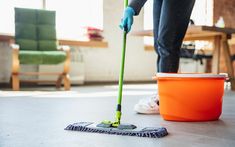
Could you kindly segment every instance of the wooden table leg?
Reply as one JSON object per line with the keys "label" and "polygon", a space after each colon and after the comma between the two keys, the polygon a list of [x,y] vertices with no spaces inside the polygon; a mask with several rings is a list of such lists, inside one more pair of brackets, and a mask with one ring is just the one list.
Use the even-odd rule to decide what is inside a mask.
{"label": "wooden table leg", "polygon": [[215,36],[213,44],[213,51],[212,66],[212,73],[218,74],[219,72],[220,56],[221,40],[221,36]]}
{"label": "wooden table leg", "polygon": [[224,53],[224,56],[227,69],[229,78],[231,83],[231,89],[234,90],[235,90],[235,78],[233,66],[231,56],[230,50],[227,37],[223,39],[222,40],[221,42]]}

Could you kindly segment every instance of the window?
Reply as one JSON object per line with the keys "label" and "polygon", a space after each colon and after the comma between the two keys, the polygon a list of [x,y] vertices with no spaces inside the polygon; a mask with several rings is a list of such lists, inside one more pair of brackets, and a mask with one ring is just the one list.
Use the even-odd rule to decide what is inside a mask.
{"label": "window", "polygon": [[[153,0],[148,0],[144,6],[144,29],[146,30],[153,29]],[[144,43],[147,44],[153,44],[153,38],[151,37],[144,37]]]}
{"label": "window", "polygon": [[34,8],[38,9],[42,8],[42,0],[0,0],[0,16],[1,20],[0,27],[0,32],[3,33],[7,33],[14,34],[15,25],[14,24],[14,7]]}
{"label": "window", "polygon": [[0,33],[9,33],[14,34],[14,7],[30,8],[34,8],[39,9],[43,7],[43,1],[45,1],[45,5],[47,10],[56,10],[56,20],[57,34],[58,38],[74,38],[78,39],[81,35],[83,27],[88,26],[97,27],[95,28],[103,29],[103,0],[0,0],[0,15],[1,19],[0,28]]}
{"label": "window", "polygon": [[149,2],[148,0],[144,6],[144,29],[153,29],[153,12],[152,14],[153,8],[153,0],[149,0]]}
{"label": "window", "polygon": [[46,0],[46,9],[51,10],[56,10],[56,19],[57,31],[58,37],[63,38],[79,38],[82,34],[82,28],[86,26],[90,26],[95,27],[101,29],[103,29],[103,0]]}

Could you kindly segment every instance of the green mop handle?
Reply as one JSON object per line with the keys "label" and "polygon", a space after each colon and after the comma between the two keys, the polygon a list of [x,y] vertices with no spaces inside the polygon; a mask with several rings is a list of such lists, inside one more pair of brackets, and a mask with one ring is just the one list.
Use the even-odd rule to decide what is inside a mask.
{"label": "green mop handle", "polygon": [[[116,117],[116,121],[119,125],[120,124],[121,116],[121,110],[122,94],[123,85],[124,71],[125,59],[126,43],[126,39],[127,33],[124,29],[123,34],[123,39],[122,54],[121,65],[120,69],[119,82],[119,86],[118,99],[117,104]],[[128,5],[128,0],[124,0],[124,7],[125,9]]]}

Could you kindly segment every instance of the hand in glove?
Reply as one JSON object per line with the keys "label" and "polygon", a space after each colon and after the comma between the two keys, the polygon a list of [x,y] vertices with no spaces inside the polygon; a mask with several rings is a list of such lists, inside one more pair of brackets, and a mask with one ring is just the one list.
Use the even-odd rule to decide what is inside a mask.
{"label": "hand in glove", "polygon": [[128,7],[124,10],[124,14],[120,24],[119,27],[123,30],[128,33],[131,29],[131,27],[133,23],[133,17],[135,14],[135,12],[133,8],[129,7]]}

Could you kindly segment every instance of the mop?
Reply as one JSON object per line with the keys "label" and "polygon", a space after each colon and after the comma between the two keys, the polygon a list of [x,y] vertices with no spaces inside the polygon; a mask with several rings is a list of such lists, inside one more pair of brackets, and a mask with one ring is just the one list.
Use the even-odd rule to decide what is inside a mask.
{"label": "mop", "polygon": [[[121,68],[119,78],[119,88],[117,106],[115,118],[114,122],[106,120],[98,124],[91,122],[80,122],[68,125],[65,129],[66,130],[76,131],[85,132],[99,133],[108,134],[120,135],[129,136],[145,137],[154,138],[158,138],[166,136],[168,133],[165,127],[152,127],[136,128],[138,127],[132,124],[125,124],[121,123],[121,114],[122,116],[121,109],[122,96],[123,82],[124,72],[125,58],[126,42],[126,38],[127,34],[125,30],[123,32],[123,40],[122,57]],[[124,5],[126,8],[128,4],[128,0],[124,0]]]}

